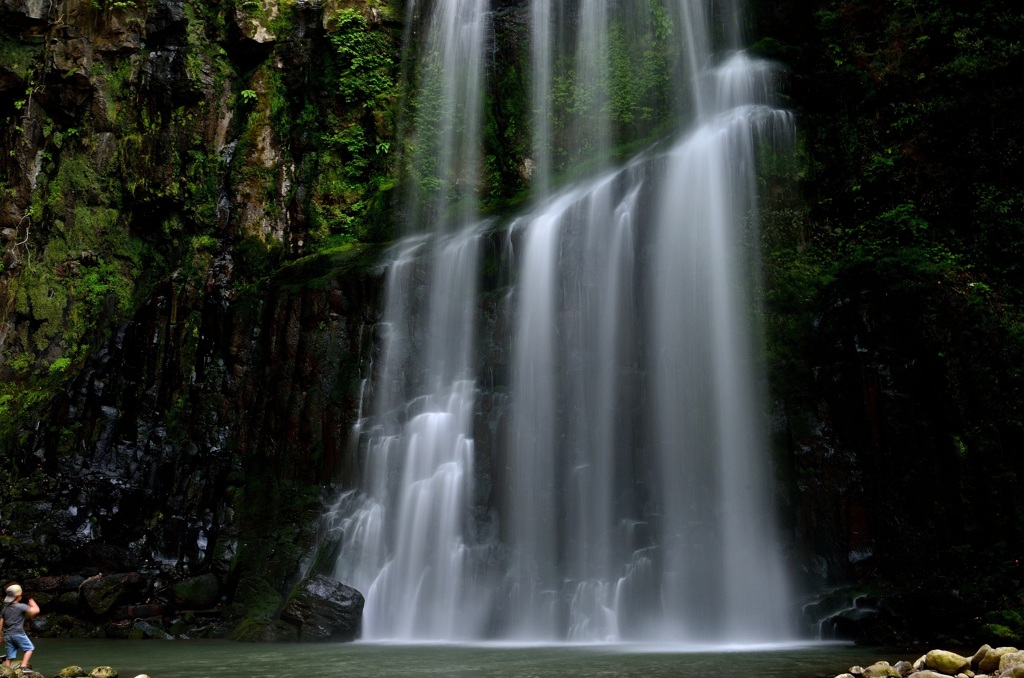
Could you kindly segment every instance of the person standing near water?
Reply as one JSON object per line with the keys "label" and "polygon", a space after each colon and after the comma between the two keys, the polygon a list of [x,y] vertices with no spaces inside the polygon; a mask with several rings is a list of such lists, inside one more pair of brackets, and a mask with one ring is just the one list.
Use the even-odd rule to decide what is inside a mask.
{"label": "person standing near water", "polygon": [[3,666],[10,667],[17,654],[18,649],[24,653],[20,667],[24,670],[31,669],[30,658],[35,648],[25,631],[24,624],[26,619],[37,615],[41,610],[32,598],[28,599],[27,604],[21,602],[23,592],[21,585],[13,584],[7,587],[2,612],[0,616],[0,635],[3,639],[6,647],[6,656]]}

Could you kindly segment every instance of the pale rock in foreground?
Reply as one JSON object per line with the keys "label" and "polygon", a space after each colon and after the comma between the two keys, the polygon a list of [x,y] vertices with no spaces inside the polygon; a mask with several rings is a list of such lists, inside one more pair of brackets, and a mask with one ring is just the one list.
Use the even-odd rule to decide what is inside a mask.
{"label": "pale rock in foreground", "polygon": [[930,650],[925,657],[925,668],[939,672],[946,675],[953,676],[970,667],[971,662],[968,658],[952,652],[943,650]]}
{"label": "pale rock in foreground", "polygon": [[867,667],[852,666],[847,673],[839,674],[834,678],[1024,678],[1024,652],[1012,647],[1003,647],[993,648],[985,643],[969,658],[953,652],[942,650],[932,650],[920,657],[912,664],[906,661],[898,661],[893,667],[886,661],[879,661]]}
{"label": "pale rock in foreground", "polygon": [[1003,655],[1017,652],[1017,648],[1011,647],[999,647],[997,648],[990,648],[978,661],[977,669],[983,673],[990,674],[998,671],[1000,667],[1000,660]]}
{"label": "pale rock in foreground", "polygon": [[862,678],[902,678],[899,672],[891,665],[886,661],[879,661],[865,668],[862,673]]}

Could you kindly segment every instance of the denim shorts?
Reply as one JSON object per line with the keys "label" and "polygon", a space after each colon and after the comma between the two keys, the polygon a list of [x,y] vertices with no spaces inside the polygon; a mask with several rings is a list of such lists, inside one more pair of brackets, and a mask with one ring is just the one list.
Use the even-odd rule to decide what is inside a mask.
{"label": "denim shorts", "polygon": [[17,651],[28,652],[34,650],[34,645],[26,634],[22,633],[4,633],[7,659],[11,660],[16,659]]}

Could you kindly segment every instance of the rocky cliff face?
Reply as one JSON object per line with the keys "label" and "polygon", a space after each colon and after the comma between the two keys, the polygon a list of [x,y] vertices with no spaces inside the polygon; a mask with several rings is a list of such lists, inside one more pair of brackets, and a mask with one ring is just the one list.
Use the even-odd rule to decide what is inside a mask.
{"label": "rocky cliff face", "polygon": [[[0,114],[3,118],[4,195],[0,196],[0,446],[5,454],[0,520],[3,576],[18,578],[43,606],[40,633],[158,634],[174,632],[294,637],[301,623],[272,625],[300,578],[314,566],[316,517],[340,472],[370,346],[364,328],[377,317],[379,277],[352,246],[355,216],[364,229],[370,202],[381,190],[365,181],[371,171],[387,176],[387,153],[366,151],[367,143],[388,143],[388,90],[340,94],[338,46],[379,49],[379,64],[363,75],[388,78],[399,57],[389,8],[372,3],[225,3],[70,0],[66,2],[3,2],[0,12]],[[330,237],[342,246],[336,253],[280,268]]]}

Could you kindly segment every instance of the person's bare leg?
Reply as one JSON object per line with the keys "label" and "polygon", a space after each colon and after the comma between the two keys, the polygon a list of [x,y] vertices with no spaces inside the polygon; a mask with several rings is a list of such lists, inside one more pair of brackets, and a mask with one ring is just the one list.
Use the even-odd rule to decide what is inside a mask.
{"label": "person's bare leg", "polygon": [[30,658],[34,650],[28,650],[23,656],[21,664],[22,667],[30,667]]}

